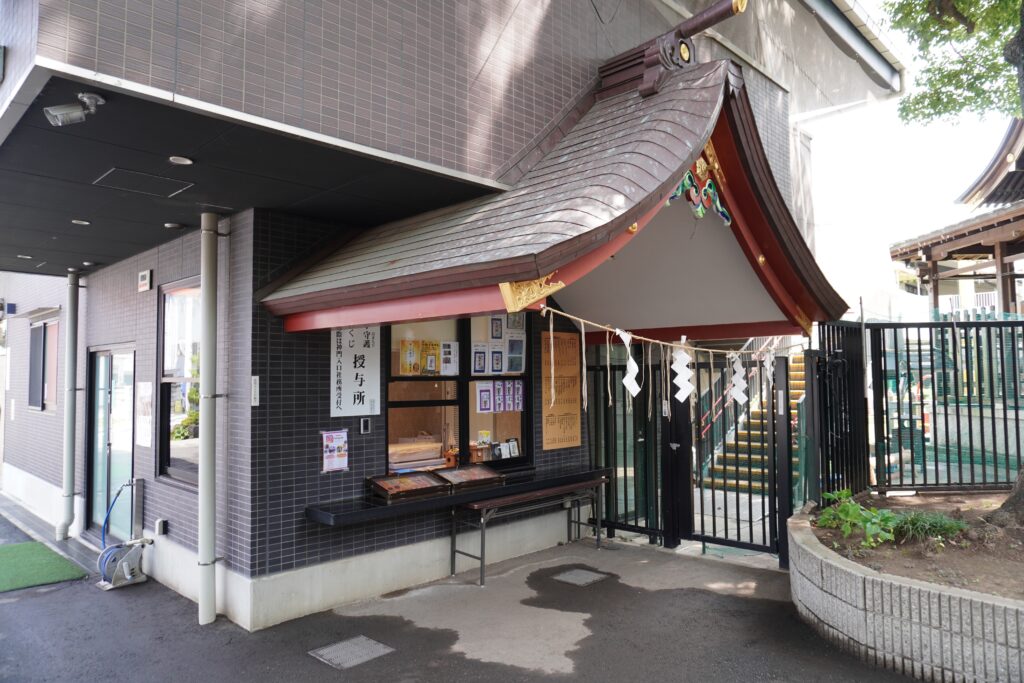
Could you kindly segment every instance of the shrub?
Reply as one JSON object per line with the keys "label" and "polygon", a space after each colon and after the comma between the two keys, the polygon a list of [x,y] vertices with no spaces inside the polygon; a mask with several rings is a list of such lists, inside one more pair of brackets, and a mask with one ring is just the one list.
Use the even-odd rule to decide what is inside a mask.
{"label": "shrub", "polygon": [[865,547],[872,548],[885,541],[895,541],[893,530],[900,517],[891,511],[868,508],[852,500],[852,494],[848,488],[835,493],[823,493],[824,498],[835,503],[831,507],[825,508],[818,517],[817,523],[819,527],[839,529],[845,538],[855,530],[863,531],[865,537],[861,544]]}
{"label": "shrub", "polygon": [[952,539],[966,530],[968,526],[964,521],[954,519],[940,512],[913,511],[899,516],[893,532],[902,544],[908,541],[924,541],[928,539]]}

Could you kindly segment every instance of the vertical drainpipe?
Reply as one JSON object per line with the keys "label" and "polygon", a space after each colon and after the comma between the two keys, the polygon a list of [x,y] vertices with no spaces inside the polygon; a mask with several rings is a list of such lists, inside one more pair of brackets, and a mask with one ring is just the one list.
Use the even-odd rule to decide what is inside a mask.
{"label": "vertical drainpipe", "polygon": [[217,350],[218,215],[214,213],[203,213],[201,217],[201,290],[200,387],[200,415],[198,481],[198,563],[199,567],[198,620],[200,625],[212,623],[216,617],[216,470],[215,456],[216,440]]}
{"label": "vertical drainpipe", "polygon": [[70,528],[74,521],[75,513],[75,472],[77,369],[79,276],[76,270],[69,270],[65,320],[64,324],[65,330],[64,386],[65,392],[63,436],[63,516],[55,530],[55,537],[58,541],[68,538]]}

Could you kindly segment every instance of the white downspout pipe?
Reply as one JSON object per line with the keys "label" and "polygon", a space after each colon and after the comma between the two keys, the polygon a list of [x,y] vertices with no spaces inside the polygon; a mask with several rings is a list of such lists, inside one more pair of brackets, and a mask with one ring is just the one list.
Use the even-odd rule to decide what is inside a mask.
{"label": "white downspout pipe", "polygon": [[63,515],[55,530],[55,537],[58,541],[67,539],[75,516],[75,475],[76,421],[78,326],[79,274],[75,271],[69,271],[65,318],[64,322],[65,332],[64,387],[65,393],[63,435],[63,474],[62,479]]}
{"label": "white downspout pipe", "polygon": [[199,567],[198,620],[200,625],[212,623],[216,618],[216,473],[215,450],[216,446],[217,344],[218,218],[216,213],[203,213],[201,217],[201,288],[200,309],[201,319],[199,364],[200,380],[198,483],[198,563]]}

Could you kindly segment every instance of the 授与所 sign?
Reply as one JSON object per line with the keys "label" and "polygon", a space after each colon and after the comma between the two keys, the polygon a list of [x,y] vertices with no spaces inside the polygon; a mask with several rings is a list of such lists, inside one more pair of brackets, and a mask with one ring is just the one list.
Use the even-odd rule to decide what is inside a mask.
{"label": "\u6388\u4e0e\u6240 sign", "polygon": [[381,338],[379,326],[332,329],[331,384],[331,417],[363,416],[380,414],[380,344]]}

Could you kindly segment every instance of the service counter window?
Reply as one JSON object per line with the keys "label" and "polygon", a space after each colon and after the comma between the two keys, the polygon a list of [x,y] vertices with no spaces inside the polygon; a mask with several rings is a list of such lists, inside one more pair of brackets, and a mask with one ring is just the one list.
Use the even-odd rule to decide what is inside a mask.
{"label": "service counter window", "polygon": [[393,472],[436,469],[481,462],[521,465],[529,464],[532,454],[524,435],[529,433],[527,323],[526,314],[503,314],[476,318],[399,324],[390,327],[387,405],[388,471]]}

